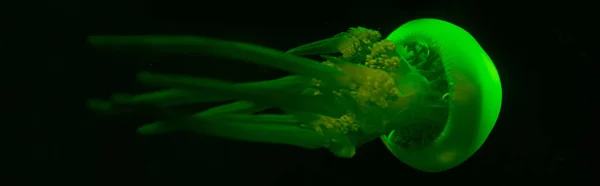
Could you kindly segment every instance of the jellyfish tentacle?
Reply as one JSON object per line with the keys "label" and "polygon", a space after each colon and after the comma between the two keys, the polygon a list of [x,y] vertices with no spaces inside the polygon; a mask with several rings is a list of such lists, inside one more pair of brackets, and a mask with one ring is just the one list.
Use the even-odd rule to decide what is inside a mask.
{"label": "jellyfish tentacle", "polygon": [[319,56],[335,64],[349,64],[352,63],[348,61],[343,59],[338,58],[333,56],[325,55],[321,55]]}
{"label": "jellyfish tentacle", "polygon": [[329,38],[313,42],[296,47],[285,52],[291,54],[292,54],[300,56],[307,55],[323,54],[332,53],[340,53],[339,46],[347,39],[341,34],[336,35],[336,36]]}
{"label": "jellyfish tentacle", "polygon": [[258,81],[253,82],[239,83],[235,85],[236,87],[252,89],[262,89],[263,91],[278,92],[297,92],[303,90],[310,81],[310,78],[299,76],[288,76],[272,80]]}
{"label": "jellyfish tentacle", "polygon": [[172,123],[168,121],[157,122],[144,125],[138,129],[138,133],[145,135],[152,134],[157,134],[169,132],[182,129],[191,130],[198,133],[211,136],[215,136],[230,139],[247,141],[294,145],[305,148],[320,148],[324,146],[327,140],[321,135],[315,131],[299,127],[297,121],[288,116],[266,116],[256,115],[258,116],[246,115],[228,116],[212,118],[203,116],[201,112],[183,121],[176,121],[180,123]]}
{"label": "jellyfish tentacle", "polygon": [[121,102],[125,101],[130,104],[143,103],[151,103],[156,106],[163,107],[175,106],[180,105],[202,102],[221,101],[229,99],[229,98],[217,95],[199,95],[198,93],[184,90],[176,89],[166,89],[168,90],[163,90],[152,92],[131,96],[125,97]]}
{"label": "jellyfish tentacle", "polygon": [[223,101],[234,99],[233,98],[220,95],[194,92],[178,89],[166,89],[168,90],[163,90],[135,95],[131,95],[124,93],[118,93],[114,94],[107,100],[89,100],[87,104],[89,108],[99,113],[120,114],[130,112],[144,106],[150,106],[154,108],[163,108],[202,102]]}
{"label": "jellyfish tentacle", "polygon": [[200,37],[180,36],[90,36],[88,39],[93,46],[99,47],[110,48],[125,51],[151,51],[155,53],[195,55],[194,54],[210,55],[244,61],[281,69],[302,76],[323,79],[328,79],[337,74],[341,74],[341,72],[334,68],[313,60],[285,53],[281,51],[247,43],[231,41]]}
{"label": "jellyfish tentacle", "polygon": [[255,115],[251,114],[241,114],[233,113],[231,114],[223,114],[210,117],[212,119],[229,122],[242,122],[246,123],[269,124],[286,125],[297,126],[301,126],[301,122],[294,116],[290,115],[278,114],[259,114]]}
{"label": "jellyfish tentacle", "polygon": [[332,116],[339,116],[343,115],[343,106],[337,101],[330,96],[322,96],[304,95],[300,92],[288,92],[284,91],[278,92],[265,91],[266,87],[260,86],[237,86],[233,83],[205,78],[198,78],[186,76],[171,75],[150,73],[138,73],[138,81],[146,84],[201,92],[212,92],[224,96],[230,96],[238,99],[250,101],[260,104],[284,109],[295,110]]}
{"label": "jellyfish tentacle", "polygon": [[216,106],[205,110],[200,113],[205,116],[209,116],[225,114],[232,113],[245,114],[249,114],[262,111],[271,107],[255,103],[250,101],[240,100],[242,101],[237,101],[232,103]]}
{"label": "jellyfish tentacle", "polygon": [[[229,96],[208,91],[192,91],[181,89],[168,89],[134,95],[130,95],[122,93],[115,94],[108,100],[92,100],[88,101],[88,107],[100,113],[109,113],[120,114],[127,112],[133,108],[141,106],[146,106],[150,105],[157,108],[162,108],[185,105],[200,103],[210,102],[227,101],[235,99],[235,97]],[[300,92],[307,80],[299,76],[286,76],[286,77],[270,80],[235,84],[235,86],[243,88],[261,89],[265,91],[278,92]],[[266,109],[266,105],[257,104],[259,106],[251,107],[246,111],[258,111]],[[241,110],[247,110],[242,108],[248,106],[240,103],[230,105],[226,108],[218,108],[228,110],[235,110],[233,106],[242,106]]]}
{"label": "jellyfish tentacle", "polygon": [[[91,109],[99,113],[122,114],[135,110],[140,107],[149,106],[156,108],[166,108],[199,103],[234,100],[234,97],[221,95],[208,92],[199,92],[177,89],[166,89],[168,90],[163,90],[135,95],[130,95],[122,93],[113,95],[109,100],[89,100],[87,105]],[[224,110],[245,110],[245,107],[253,107],[249,110],[254,110],[258,109],[258,111],[266,109],[264,106],[256,106],[244,105],[239,102],[236,106],[242,108],[227,108]]]}
{"label": "jellyfish tentacle", "polygon": [[[131,96],[122,97],[118,102],[125,104],[149,104],[160,107],[165,107],[183,105],[187,104],[207,102],[222,101],[226,101],[232,98],[230,97],[217,95],[215,94],[207,94],[209,93],[203,95],[196,92],[178,89],[168,89],[166,90],[162,90]],[[114,101],[118,100],[112,99]]]}
{"label": "jellyfish tentacle", "polygon": [[369,29],[362,27],[356,27],[354,28],[349,28],[348,31],[335,35],[334,37],[314,42],[297,47],[286,52],[288,53],[298,55],[309,55],[318,54],[337,53],[341,53],[343,58],[361,62],[365,60],[366,55],[370,52],[372,44],[381,41],[381,35],[378,31]]}

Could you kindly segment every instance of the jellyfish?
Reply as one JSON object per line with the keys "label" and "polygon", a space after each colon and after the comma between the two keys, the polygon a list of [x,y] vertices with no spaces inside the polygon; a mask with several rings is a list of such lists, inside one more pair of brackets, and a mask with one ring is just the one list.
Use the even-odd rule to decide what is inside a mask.
{"label": "jellyfish", "polygon": [[[480,148],[493,128],[500,112],[502,95],[499,75],[491,59],[473,37],[465,30],[451,23],[442,20],[426,18],[413,20],[402,25],[385,38],[377,31],[361,27],[353,28],[329,38],[307,44],[285,51],[280,51],[252,44],[201,37],[179,36],[89,36],[91,46],[123,52],[140,52],[155,55],[196,55],[226,58],[282,69],[294,75],[263,81],[238,83],[202,77],[144,72],[137,73],[137,81],[143,84],[155,86],[163,89],[136,95],[115,94],[108,100],[93,99],[88,102],[89,107],[99,112],[122,113],[133,110],[149,110],[164,114],[163,120],[141,126],[137,132],[142,135],[160,134],[180,130],[192,131],[200,134],[244,141],[293,145],[309,149],[327,148],[337,157],[351,158],[362,144],[379,138],[394,156],[415,169],[427,172],[441,172],[460,165]],[[230,102],[191,114],[179,111],[177,106],[224,101]],[[286,114],[263,114],[259,112],[271,108],[281,109]],[[315,54],[324,60],[320,61],[305,58]]]}

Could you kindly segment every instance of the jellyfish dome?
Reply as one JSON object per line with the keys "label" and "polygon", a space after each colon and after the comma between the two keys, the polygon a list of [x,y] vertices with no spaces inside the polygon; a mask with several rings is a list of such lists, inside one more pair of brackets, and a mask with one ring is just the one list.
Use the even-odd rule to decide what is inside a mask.
{"label": "jellyfish dome", "polygon": [[[430,78],[441,80],[438,84],[432,84],[433,91],[447,92],[442,96],[448,105],[447,109],[433,116],[444,119],[436,125],[417,125],[416,129],[406,128],[399,130],[394,130],[381,138],[391,152],[399,159],[405,163],[417,169],[432,172],[443,171],[458,165],[467,159],[479,149],[490,133],[499,115],[502,98],[502,93],[499,75],[492,61],[474,38],[466,30],[447,22],[434,19],[417,19],[404,24],[391,33],[386,39],[395,43],[400,46],[400,53],[407,54],[405,47],[411,48],[415,52],[413,62],[416,68],[424,67],[425,74],[435,75]],[[423,52],[429,57],[425,60],[418,59]]]}

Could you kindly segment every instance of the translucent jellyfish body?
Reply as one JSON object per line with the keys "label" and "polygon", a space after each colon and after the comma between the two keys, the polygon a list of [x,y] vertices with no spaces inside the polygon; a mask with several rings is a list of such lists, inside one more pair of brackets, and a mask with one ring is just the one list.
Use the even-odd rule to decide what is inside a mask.
{"label": "translucent jellyfish body", "polygon": [[[445,21],[433,19],[418,19],[404,24],[383,40],[379,32],[361,27],[354,28],[330,38],[308,44],[283,52],[251,44],[198,37],[132,36],[92,36],[89,41],[94,47],[123,51],[142,51],[154,54],[187,55],[209,55],[240,60],[286,70],[296,75],[265,81],[241,83],[227,82],[215,79],[143,72],[138,74],[138,82],[165,88],[165,90],[138,95],[118,95],[107,101],[92,100],[89,105],[94,109],[107,112],[121,112],[143,108],[165,114],[165,120],[142,126],[139,130],[140,134],[154,134],[180,130],[187,130],[209,135],[239,140],[287,144],[310,148],[327,148],[338,157],[352,157],[360,145],[380,137],[392,153],[402,161],[418,170],[434,172],[446,170],[458,165],[467,159],[483,144],[498,117],[501,101],[501,88],[498,74],[491,60],[473,37],[461,28]],[[177,105],[215,102],[216,101],[235,101],[190,115],[177,112]],[[267,108],[279,108],[287,114],[255,114]],[[299,56],[319,54],[325,61],[316,61]]]}

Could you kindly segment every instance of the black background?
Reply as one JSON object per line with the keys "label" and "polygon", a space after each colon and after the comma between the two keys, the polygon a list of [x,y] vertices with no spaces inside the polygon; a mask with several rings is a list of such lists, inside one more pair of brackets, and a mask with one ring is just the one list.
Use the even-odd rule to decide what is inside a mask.
{"label": "black background", "polygon": [[[586,175],[589,170],[582,163],[591,140],[586,131],[592,131],[591,108],[598,100],[590,99],[595,85],[588,80],[598,77],[593,66],[598,57],[593,47],[598,38],[593,35],[592,12],[587,10],[590,5],[574,2],[559,2],[542,4],[500,1],[351,1],[263,1],[241,2],[234,1],[204,2],[175,0],[162,2],[122,1],[56,2],[22,6],[28,10],[9,17],[19,30],[7,39],[15,51],[15,60],[6,69],[25,70],[7,80],[11,87],[5,91],[15,95],[6,102],[20,101],[11,111],[26,111],[16,116],[18,140],[9,142],[18,156],[13,170],[19,183],[24,184],[82,181],[83,185],[101,183],[149,185],[158,183],[208,185],[244,184],[253,185],[379,184],[442,183],[446,180],[470,180],[461,178],[489,177],[501,179],[541,175],[548,179]],[[502,112],[494,130],[482,148],[469,160],[457,168],[441,173],[423,173],[410,168],[393,157],[378,140],[360,147],[355,158],[349,159],[336,158],[325,150],[309,150],[279,145],[249,143],[181,133],[157,136],[135,136],[135,128],[152,118],[141,114],[113,117],[99,116],[89,112],[84,103],[89,98],[105,98],[114,92],[139,92],[147,89],[134,84],[134,74],[141,70],[181,73],[239,81],[261,80],[287,75],[278,70],[232,61],[178,57],[166,59],[143,59],[98,55],[86,43],[86,35],[177,34],[206,36],[253,43],[281,50],[331,36],[352,27],[361,26],[379,30],[384,36],[409,20],[426,17],[442,19],[463,27],[476,38],[494,61],[502,78],[504,97]],[[14,133],[7,129],[7,137]]]}

